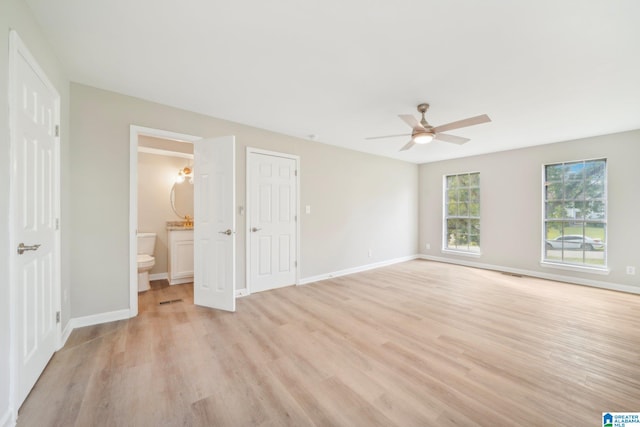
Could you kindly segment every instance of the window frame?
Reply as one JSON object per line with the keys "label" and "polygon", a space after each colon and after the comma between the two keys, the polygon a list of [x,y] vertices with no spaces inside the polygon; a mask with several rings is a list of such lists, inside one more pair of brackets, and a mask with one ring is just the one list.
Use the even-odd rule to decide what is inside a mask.
{"label": "window frame", "polygon": [[[609,162],[605,156],[595,158],[546,163],[542,164],[541,171],[541,234],[540,247],[541,259],[540,264],[544,267],[551,267],[566,270],[605,274],[609,274],[608,259],[608,248],[609,244],[608,227],[608,184]],[[583,216],[579,218],[571,218],[567,215],[559,218],[547,217],[547,185],[547,168],[553,166],[564,166],[581,163],[585,165],[591,162],[600,162],[604,162],[604,180],[602,197],[590,199],[584,197],[580,199],[566,199],[564,194],[562,199],[552,199],[550,203],[564,203],[568,202],[576,203],[599,202],[603,203],[603,218],[587,218]],[[582,247],[583,262],[564,261],[564,253],[565,249],[561,249],[562,255],[560,260],[547,257],[547,222],[557,222],[565,224],[570,223],[581,223],[583,230],[582,238],[587,237],[585,226],[590,223],[602,224],[604,230],[603,249],[603,265],[585,263],[586,253],[592,252]],[[562,189],[563,193],[566,187],[565,182],[565,176],[563,171]],[[571,233],[564,235],[564,229],[560,236],[571,236]]]}
{"label": "window frame", "polygon": [[[442,229],[441,252],[472,257],[480,257],[482,253],[481,250],[481,213],[482,209],[481,196],[481,184],[480,177],[481,173],[477,171],[453,173],[443,175],[443,185],[442,222]],[[448,180],[449,177],[471,176],[472,175],[478,175],[478,183],[477,187],[469,185],[462,187],[470,190],[477,188],[478,192],[478,216],[472,215],[468,212],[464,216],[457,215],[453,216],[449,216],[448,209],[449,205]],[[456,219],[477,220],[478,224],[477,228],[478,232],[477,234],[479,243],[477,247],[478,251],[473,251],[468,249],[452,248],[448,247],[448,219]],[[469,231],[468,236],[473,236]],[[459,198],[456,203],[460,203]],[[467,247],[471,245],[468,242]]]}

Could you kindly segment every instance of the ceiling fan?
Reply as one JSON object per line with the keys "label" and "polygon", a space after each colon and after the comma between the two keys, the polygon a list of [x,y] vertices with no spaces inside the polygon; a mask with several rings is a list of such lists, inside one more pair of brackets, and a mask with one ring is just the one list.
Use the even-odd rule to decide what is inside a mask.
{"label": "ceiling fan", "polygon": [[422,103],[417,106],[417,110],[423,115],[419,122],[413,115],[399,115],[400,118],[412,128],[412,134],[406,134],[392,135],[364,138],[368,140],[394,137],[401,136],[411,136],[411,140],[399,150],[404,151],[410,149],[416,144],[425,144],[430,142],[435,139],[438,140],[461,145],[469,141],[470,139],[462,137],[446,134],[442,132],[484,123],[492,121],[486,114],[461,120],[435,127],[429,125],[425,118],[425,114],[429,107],[428,103]]}

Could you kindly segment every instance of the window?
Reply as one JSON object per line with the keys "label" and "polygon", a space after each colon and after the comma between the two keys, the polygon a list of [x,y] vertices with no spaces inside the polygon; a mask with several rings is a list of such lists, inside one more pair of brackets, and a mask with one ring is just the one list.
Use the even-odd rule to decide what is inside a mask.
{"label": "window", "polygon": [[444,224],[445,232],[443,242],[444,249],[480,254],[480,173],[465,173],[467,174],[451,175],[445,177],[445,189]]}
{"label": "window", "polygon": [[543,261],[596,268],[606,268],[606,214],[607,210],[606,183],[606,159],[600,159],[544,165],[544,252]]}

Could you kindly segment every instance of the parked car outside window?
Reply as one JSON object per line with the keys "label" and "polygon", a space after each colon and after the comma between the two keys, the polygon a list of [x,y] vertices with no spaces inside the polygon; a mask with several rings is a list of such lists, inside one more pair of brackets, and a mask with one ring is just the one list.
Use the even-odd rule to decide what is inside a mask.
{"label": "parked car outside window", "polygon": [[546,240],[546,249],[573,249],[596,250],[603,249],[604,245],[601,240],[579,235],[563,235],[565,236],[560,236],[554,239]]}

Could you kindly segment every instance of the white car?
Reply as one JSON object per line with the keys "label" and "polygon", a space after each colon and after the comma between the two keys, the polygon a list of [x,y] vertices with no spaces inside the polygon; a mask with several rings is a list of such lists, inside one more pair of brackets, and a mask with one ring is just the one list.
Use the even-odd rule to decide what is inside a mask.
{"label": "white car", "polygon": [[560,236],[554,239],[547,240],[545,245],[547,249],[579,249],[589,250],[604,249],[604,244],[601,240],[579,235],[563,235],[565,236]]}

